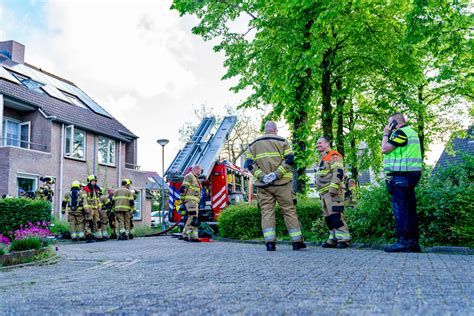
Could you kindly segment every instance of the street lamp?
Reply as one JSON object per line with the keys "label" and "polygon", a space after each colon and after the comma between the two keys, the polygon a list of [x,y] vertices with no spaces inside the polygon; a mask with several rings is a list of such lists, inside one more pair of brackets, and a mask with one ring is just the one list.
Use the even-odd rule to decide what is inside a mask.
{"label": "street lamp", "polygon": [[165,216],[164,201],[165,189],[164,170],[164,149],[165,145],[169,143],[169,140],[167,139],[159,139],[158,138],[157,143],[162,146],[162,203],[161,207],[162,215],[162,230],[165,230],[165,222],[164,218]]}

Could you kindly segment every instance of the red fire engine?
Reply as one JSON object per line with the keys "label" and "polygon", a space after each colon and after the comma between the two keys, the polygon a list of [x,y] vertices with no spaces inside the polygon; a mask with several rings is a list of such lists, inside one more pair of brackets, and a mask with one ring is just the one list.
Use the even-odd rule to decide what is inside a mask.
{"label": "red fire engine", "polygon": [[201,200],[199,204],[199,221],[214,225],[221,211],[229,205],[245,202],[252,203],[253,197],[252,176],[250,172],[225,160],[219,159],[223,147],[237,120],[236,116],[226,116],[214,134],[210,133],[216,121],[214,117],[205,118],[201,123],[188,143],[178,153],[165,174],[170,189],[169,198],[169,218],[171,223],[179,221],[181,217],[176,210],[175,203],[180,197],[180,187],[185,175],[190,172],[193,165],[199,165],[204,169],[200,178],[202,185]]}

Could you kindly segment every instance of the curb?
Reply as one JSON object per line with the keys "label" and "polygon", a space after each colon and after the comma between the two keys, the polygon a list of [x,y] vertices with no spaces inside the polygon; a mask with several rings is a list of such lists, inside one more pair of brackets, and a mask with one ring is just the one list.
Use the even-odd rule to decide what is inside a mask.
{"label": "curb", "polygon": [[32,266],[40,266],[53,264],[57,263],[57,262],[60,257],[57,253],[55,255],[49,258],[37,261],[22,264],[7,266],[0,267],[0,272],[7,272],[14,269],[27,267]]}
{"label": "curb", "polygon": [[[422,247],[422,253],[436,253],[468,255],[474,255],[474,249],[466,247],[442,246],[434,246],[432,247]],[[350,248],[359,249],[367,249],[382,250],[389,245],[385,244],[379,244],[357,243],[351,243]],[[213,236],[213,239],[224,242],[238,243],[251,244],[264,244],[264,240],[239,240],[228,238],[221,237],[217,236]],[[305,242],[309,246],[320,246],[323,244],[320,242]],[[276,243],[280,244],[291,245],[291,241],[279,241]]]}

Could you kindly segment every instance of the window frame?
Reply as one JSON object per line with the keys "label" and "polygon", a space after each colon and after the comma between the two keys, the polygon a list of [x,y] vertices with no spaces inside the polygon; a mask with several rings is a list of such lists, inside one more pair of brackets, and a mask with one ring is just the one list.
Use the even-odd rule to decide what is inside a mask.
{"label": "window frame", "polygon": [[35,194],[38,189],[39,176],[31,174],[18,173],[16,176],[16,191],[17,197],[21,197],[19,195],[19,183],[18,179],[22,179],[33,180],[33,188],[32,193]]}
{"label": "window frame", "polygon": [[135,202],[135,208],[138,215],[134,215],[132,212],[132,220],[137,221],[141,221],[142,219],[142,190],[137,188],[133,188],[133,189],[140,194],[137,195],[137,199],[133,202]]}
{"label": "window frame", "polygon": [[[3,117],[2,124],[2,132],[3,138],[1,144],[3,146],[13,147],[26,149],[30,149],[31,135],[31,121],[27,121],[23,122],[19,120],[8,117]],[[8,139],[7,135],[8,129],[8,123],[12,123],[16,124],[17,134],[17,138]],[[22,140],[22,126],[28,126],[28,137],[26,141]],[[8,143],[9,140],[18,144],[19,145],[9,144]],[[21,146],[25,141],[27,146]]]}
{"label": "window frame", "polygon": [[[107,147],[106,162],[100,160],[100,154],[99,156],[100,147],[101,146],[97,145],[97,161],[102,165],[110,166],[115,167],[116,165],[116,141],[113,139],[105,136],[99,135],[97,139],[98,143],[101,141],[101,138],[106,140],[107,142]],[[111,149],[110,145],[113,144],[113,157],[110,156],[110,149]],[[112,157],[114,162],[110,162]]]}
{"label": "window frame", "polygon": [[[87,132],[81,129],[77,128],[73,125],[68,125],[63,129],[65,130],[64,135],[64,149],[63,153],[64,157],[77,160],[86,161],[87,149]],[[73,156],[73,148],[75,140],[74,136],[76,131],[79,133],[83,133],[84,134],[83,141],[83,157],[81,157]],[[69,140],[69,144],[67,138],[68,128],[71,132],[71,136]],[[67,146],[69,145],[69,151],[68,153]]]}

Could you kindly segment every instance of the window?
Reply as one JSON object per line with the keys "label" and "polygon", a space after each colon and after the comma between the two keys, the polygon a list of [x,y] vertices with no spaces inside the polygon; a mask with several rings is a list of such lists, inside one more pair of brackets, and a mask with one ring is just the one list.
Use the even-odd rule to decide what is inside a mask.
{"label": "window", "polygon": [[102,136],[98,136],[98,159],[99,163],[114,166],[115,164],[115,141],[111,139]]}
{"label": "window", "polygon": [[36,190],[37,190],[37,176],[19,175],[17,178],[17,196],[20,197],[25,197],[34,199]]}
{"label": "window", "polygon": [[5,146],[11,146],[25,148],[30,149],[30,128],[31,122],[21,122],[7,118],[3,118],[3,125],[2,136],[3,134],[2,145]]}
{"label": "window", "polygon": [[65,127],[65,139],[64,154],[69,157],[81,159],[85,159],[86,132],[78,129],[72,125]]}
{"label": "window", "polygon": [[80,107],[88,109],[86,108],[88,108],[79,98],[74,95],[61,90],[60,90],[70,101],[72,103]]}
{"label": "window", "polygon": [[133,213],[133,220],[141,220],[142,218],[141,203],[142,197],[141,190],[139,190],[135,189],[135,190],[138,194],[137,193],[137,197],[135,200],[135,209],[136,209]]}
{"label": "window", "polygon": [[41,93],[44,93],[42,89],[39,89],[44,86],[44,84],[27,77],[19,74],[17,73],[11,72],[11,74],[15,77],[25,86],[30,90]]}

